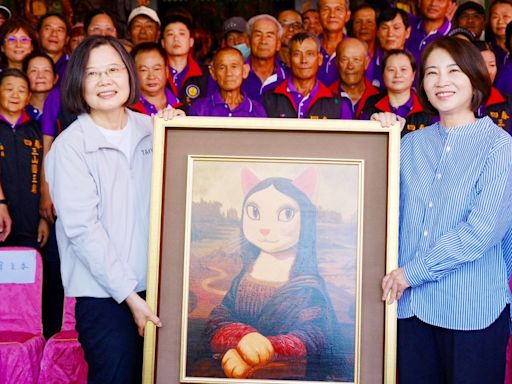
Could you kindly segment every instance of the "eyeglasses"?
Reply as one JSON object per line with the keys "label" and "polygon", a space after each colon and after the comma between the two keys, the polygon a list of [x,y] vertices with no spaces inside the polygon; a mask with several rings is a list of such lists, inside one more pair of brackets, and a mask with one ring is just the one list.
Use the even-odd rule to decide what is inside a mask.
{"label": "eyeglasses", "polygon": [[116,33],[116,28],[111,26],[110,26],[91,25],[88,29],[88,34],[91,35],[105,35],[103,34],[114,36]]}
{"label": "eyeglasses", "polygon": [[5,42],[8,44],[15,45],[18,41],[20,44],[21,45],[28,45],[31,43],[32,39],[29,37],[20,37],[18,38],[14,36],[10,36],[5,39]]}
{"label": "eyeglasses", "polygon": [[124,66],[119,66],[115,65],[117,66],[112,66],[107,68],[103,70],[95,69],[91,69],[86,71],[86,80],[89,81],[93,82],[98,81],[104,73],[106,77],[111,78],[118,78],[122,76],[123,71],[127,70],[128,69]]}
{"label": "eyeglasses", "polygon": [[295,30],[299,30],[303,28],[303,24],[299,22],[282,22],[281,25],[284,28],[292,28]]}

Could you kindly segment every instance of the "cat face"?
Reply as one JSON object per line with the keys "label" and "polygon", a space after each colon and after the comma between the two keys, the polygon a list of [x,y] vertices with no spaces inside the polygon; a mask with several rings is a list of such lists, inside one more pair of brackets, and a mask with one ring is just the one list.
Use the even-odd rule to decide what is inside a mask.
{"label": "cat face", "polygon": [[242,223],[244,236],[248,241],[266,253],[275,253],[287,250],[297,245],[299,241],[301,221],[300,209],[298,203],[290,197],[280,192],[272,185],[267,188],[254,193],[246,201],[243,208],[243,221]]}

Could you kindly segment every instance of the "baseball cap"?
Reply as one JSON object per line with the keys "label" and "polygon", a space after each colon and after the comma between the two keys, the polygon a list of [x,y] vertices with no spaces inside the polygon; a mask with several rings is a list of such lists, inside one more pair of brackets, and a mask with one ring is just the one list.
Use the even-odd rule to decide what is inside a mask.
{"label": "baseball cap", "polygon": [[3,5],[0,5],[0,13],[3,14],[6,19],[8,19],[10,18],[12,14],[9,8]]}
{"label": "baseball cap", "polygon": [[223,27],[223,35],[225,35],[229,32],[233,31],[240,32],[246,32],[246,27],[247,23],[245,19],[241,17],[236,16],[228,19],[224,22]]}
{"label": "baseball cap", "polygon": [[485,15],[485,11],[484,7],[480,4],[476,2],[472,1],[467,1],[462,4],[458,6],[453,19],[457,20],[462,14],[464,12],[469,9],[471,9],[478,13],[478,14]]}
{"label": "baseball cap", "polygon": [[128,25],[135,17],[140,16],[145,16],[149,18],[160,25],[161,25],[161,23],[156,11],[148,7],[144,6],[140,6],[135,8],[134,8],[129,15],[128,20]]}

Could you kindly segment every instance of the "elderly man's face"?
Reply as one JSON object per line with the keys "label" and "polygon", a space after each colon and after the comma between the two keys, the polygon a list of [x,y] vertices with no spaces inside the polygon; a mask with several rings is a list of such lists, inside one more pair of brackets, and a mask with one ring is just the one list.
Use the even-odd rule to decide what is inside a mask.
{"label": "elderly man's face", "polygon": [[353,14],[353,21],[352,26],[354,37],[366,42],[369,44],[375,40],[376,32],[376,14],[374,10],[370,8],[362,8]]}
{"label": "elderly man's face", "polygon": [[363,43],[355,39],[348,39],[342,42],[338,48],[336,58],[342,84],[349,86],[356,85],[364,81],[364,74],[369,62],[367,50]]}
{"label": "elderly man's face", "polygon": [[239,89],[244,79],[248,76],[249,68],[247,64],[245,64],[242,56],[237,50],[226,50],[218,53],[215,57],[210,70],[212,77],[217,83],[222,91],[231,91]]}
{"label": "elderly man's face", "polygon": [[289,41],[293,35],[299,32],[303,31],[302,19],[300,15],[296,12],[291,10],[286,10],[279,15],[278,20],[281,25],[283,29],[283,33],[281,38],[281,42],[283,46],[287,46]]}
{"label": "elderly man's face", "polygon": [[301,42],[294,41],[290,47],[290,64],[292,72],[294,78],[301,80],[307,80],[316,78],[316,76],[318,69],[322,63],[323,57],[320,53],[316,41],[310,38],[308,38]]}
{"label": "elderly man's face", "polygon": [[130,27],[130,38],[132,42],[136,45],[143,42],[155,42],[158,40],[160,32],[158,23],[157,23],[148,17],[143,15],[139,15],[134,18],[131,22]]}
{"label": "elderly man's face", "polygon": [[319,10],[320,22],[324,31],[331,32],[342,32],[344,28],[346,23],[350,17],[350,11],[346,5],[345,0],[319,0]]}
{"label": "elderly man's face", "polygon": [[256,58],[263,59],[269,59],[274,57],[277,51],[279,51],[281,44],[278,35],[278,28],[272,20],[262,19],[254,23],[250,38],[251,51],[251,55]]}

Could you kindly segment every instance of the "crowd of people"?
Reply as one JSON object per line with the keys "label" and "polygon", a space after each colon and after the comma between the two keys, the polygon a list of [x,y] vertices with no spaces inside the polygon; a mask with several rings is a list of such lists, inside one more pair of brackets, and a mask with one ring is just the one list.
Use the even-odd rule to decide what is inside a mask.
{"label": "crowd of people", "polygon": [[[504,305],[509,302],[505,266],[500,242],[510,224],[508,207],[511,148],[512,30],[512,0],[494,0],[486,11],[478,1],[467,1],[457,6],[452,0],[420,0],[377,9],[370,1],[349,5],[349,0],[318,0],[318,9],[286,9],[275,15],[235,16],[224,20],[218,50],[205,52],[215,34],[198,42],[192,13],[179,8],[162,15],[147,6],[134,7],[128,17],[126,36],[121,35],[117,20],[107,9],[94,9],[72,27],[68,13],[46,12],[30,22],[0,4],[0,246],[28,246],[42,251],[44,264],[43,321],[47,338],[60,329],[64,291],[77,299],[77,326],[90,368],[90,382],[131,382],[140,378],[141,338],[146,321],[161,323],[144,301],[149,194],[150,156],[151,116],[163,113],[168,119],[177,114],[201,116],[380,120],[383,125],[399,120],[402,128],[401,240],[400,268],[383,278],[384,299],[399,300],[399,315],[446,330],[478,331],[499,320],[500,333],[488,344],[504,357],[505,335]],[[492,258],[492,271],[503,277],[491,290],[484,283],[466,291],[489,305],[472,321],[459,318],[481,307],[460,305],[461,296],[438,299],[439,286],[446,293],[484,275]],[[426,345],[432,331],[428,329],[418,336],[418,323],[399,327],[399,361],[412,368],[424,364],[426,357],[408,349],[409,340]],[[453,371],[463,371],[476,382],[503,382],[503,374],[490,381],[489,374],[505,363],[493,357],[475,374],[477,364],[470,360]],[[443,356],[426,369],[429,384],[446,375]],[[418,369],[399,369],[401,383],[418,383]],[[440,305],[458,309],[456,315],[444,317],[432,309],[435,296]],[[452,103],[451,95],[466,91],[469,98]],[[420,213],[426,200],[429,208],[441,205],[429,215]],[[453,139],[450,128],[464,126],[456,131],[467,133]],[[439,91],[439,82],[457,85]],[[424,252],[427,262],[419,263],[418,252]],[[431,356],[439,353],[435,346],[426,350]],[[462,344],[461,349],[474,348],[477,344]],[[115,340],[114,346],[104,344],[106,339]],[[452,170],[447,182],[441,175]]]}

